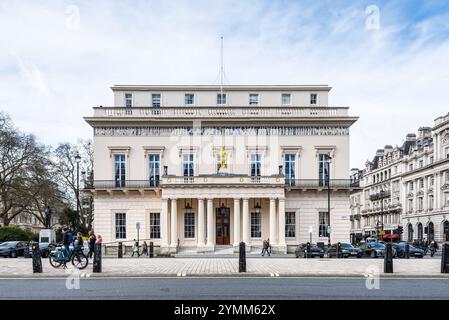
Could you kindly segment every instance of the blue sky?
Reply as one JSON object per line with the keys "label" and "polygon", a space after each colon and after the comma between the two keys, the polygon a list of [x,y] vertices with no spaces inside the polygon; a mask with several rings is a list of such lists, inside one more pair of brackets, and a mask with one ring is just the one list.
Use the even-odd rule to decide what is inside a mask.
{"label": "blue sky", "polygon": [[[372,158],[376,150],[387,144],[400,145],[408,132],[414,132],[421,126],[432,126],[434,118],[449,112],[446,94],[449,86],[449,4],[446,0],[435,1],[215,1],[30,1],[0,0],[0,110],[7,111],[20,128],[36,134],[43,143],[50,144],[90,137],[93,132],[81,117],[92,114],[92,105],[112,105],[112,94],[109,87],[114,84],[201,84],[216,83],[218,79],[219,37],[225,36],[225,61],[227,81],[232,84],[328,84],[332,86],[330,104],[350,106],[352,115],[361,116],[351,130],[351,167],[363,167],[366,160]],[[379,20],[374,19],[372,8],[378,8]],[[373,28],[372,21],[379,21],[378,28]]]}

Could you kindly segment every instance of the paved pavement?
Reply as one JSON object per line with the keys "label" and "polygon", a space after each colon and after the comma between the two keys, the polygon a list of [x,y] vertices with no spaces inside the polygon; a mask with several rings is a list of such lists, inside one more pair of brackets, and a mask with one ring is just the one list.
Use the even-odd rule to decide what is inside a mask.
{"label": "paved pavement", "polygon": [[149,299],[153,300],[162,299],[202,300],[211,299],[241,300],[258,299],[270,304],[277,303],[271,300],[284,299],[315,299],[324,300],[347,299],[432,299],[445,300],[449,299],[449,279],[381,279],[376,287],[366,286],[367,281],[363,279],[333,278],[190,278],[134,278],[94,279],[80,279],[77,285],[64,279],[0,279],[0,300],[7,299],[39,299],[50,301],[61,299]]}
{"label": "paved pavement", "polygon": [[[234,258],[147,258],[142,258],[103,259],[102,273],[92,273],[92,262],[86,269],[81,271],[81,276],[90,277],[119,276],[196,276],[269,276],[276,277],[299,276],[348,276],[363,277],[368,274],[375,274],[380,273],[381,276],[388,276],[383,274],[383,259],[310,259],[260,258],[247,258],[247,273],[238,273],[238,259]],[[0,278],[11,277],[66,277],[67,271],[61,268],[56,270],[49,264],[48,259],[43,259],[43,274],[32,274],[32,260],[21,258],[14,259],[6,258],[0,258]],[[441,259],[434,258],[432,259],[394,259],[394,276],[407,277],[449,277],[449,274],[440,274]],[[71,264],[69,270],[73,270]]]}

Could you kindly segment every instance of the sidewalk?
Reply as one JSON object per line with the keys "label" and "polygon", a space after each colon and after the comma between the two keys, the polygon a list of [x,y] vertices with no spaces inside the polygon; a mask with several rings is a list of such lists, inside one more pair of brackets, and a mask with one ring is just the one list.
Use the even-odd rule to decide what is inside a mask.
{"label": "sidewalk", "polygon": [[[383,259],[290,259],[270,257],[266,259],[252,258],[247,258],[247,273],[238,273],[238,258],[154,258],[142,257],[140,258],[128,258],[118,259],[110,258],[102,260],[102,273],[92,273],[92,261],[89,261],[89,266],[81,272],[81,276],[90,277],[169,277],[199,276],[208,277],[242,276],[286,277],[290,276],[307,277],[324,276],[331,277],[363,277],[368,274],[379,272],[381,276],[408,277],[445,277],[449,278],[449,274],[440,274],[441,259],[394,259],[394,274],[383,275]],[[65,277],[69,273],[63,269],[55,269],[49,264],[48,259],[43,259],[43,274],[32,274],[32,260],[23,258],[13,259],[7,259],[0,259],[0,278],[23,277]],[[69,271],[74,269],[70,264]]]}

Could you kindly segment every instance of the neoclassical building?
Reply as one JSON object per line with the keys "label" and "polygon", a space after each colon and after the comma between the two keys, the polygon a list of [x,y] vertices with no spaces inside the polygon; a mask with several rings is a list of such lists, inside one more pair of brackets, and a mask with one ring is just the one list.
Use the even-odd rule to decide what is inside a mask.
{"label": "neoclassical building", "polygon": [[150,240],[163,252],[179,252],[184,249],[203,252],[225,247],[236,248],[242,240],[248,248],[261,246],[263,239],[269,239],[274,251],[285,252],[304,242],[349,241],[350,225],[349,194],[358,187],[349,180],[349,128],[358,118],[348,114],[349,107],[334,107],[328,105],[329,86],[271,85],[234,85],[221,87],[212,85],[159,86],[155,85],[118,85],[111,88],[114,95],[114,107],[93,107],[94,115],[84,119],[93,127],[94,143],[94,183],[85,186],[94,196],[95,232],[102,235],[105,243],[137,239],[137,224],[140,238]]}
{"label": "neoclassical building", "polygon": [[400,224],[403,228],[402,240],[409,241],[434,239],[439,242],[449,241],[449,115],[437,117],[433,127],[420,127],[417,134],[411,133],[407,134],[405,141],[402,145],[394,148],[388,145],[383,149],[378,150],[373,160],[367,162],[364,170],[357,173],[360,179],[361,190],[354,191],[351,195],[351,236],[353,241],[359,240],[365,236],[375,236],[383,222],[387,236],[399,237],[393,234]]}

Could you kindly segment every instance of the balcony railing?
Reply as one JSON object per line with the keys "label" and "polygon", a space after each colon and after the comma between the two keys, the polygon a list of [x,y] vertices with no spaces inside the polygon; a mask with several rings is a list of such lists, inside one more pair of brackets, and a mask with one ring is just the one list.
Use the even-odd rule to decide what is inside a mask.
{"label": "balcony railing", "polygon": [[200,176],[164,176],[162,179],[162,186],[164,187],[182,185],[250,185],[261,185],[284,186],[284,180],[283,176],[258,176],[236,175],[202,175]]}
{"label": "balcony railing", "polygon": [[311,107],[307,106],[289,107],[257,107],[249,106],[233,107],[212,106],[208,107],[94,107],[94,117],[125,117],[140,118],[144,117],[163,118],[225,118],[272,117],[290,118],[293,117],[344,117],[348,116],[348,107]]}
{"label": "balcony railing", "polygon": [[387,198],[391,196],[391,192],[388,190],[381,193],[381,192],[374,194],[370,195],[370,200],[373,201],[382,199]]}
{"label": "balcony railing", "polygon": [[[328,188],[328,181],[319,179],[285,179],[286,186],[293,188],[300,188],[313,189]],[[358,181],[356,182],[350,179],[329,179],[329,187],[332,189],[338,188],[342,188],[346,189],[359,187]]]}
{"label": "balcony railing", "polygon": [[145,189],[160,188],[160,181],[158,180],[100,180],[96,180],[92,183],[85,183],[85,189]]}

